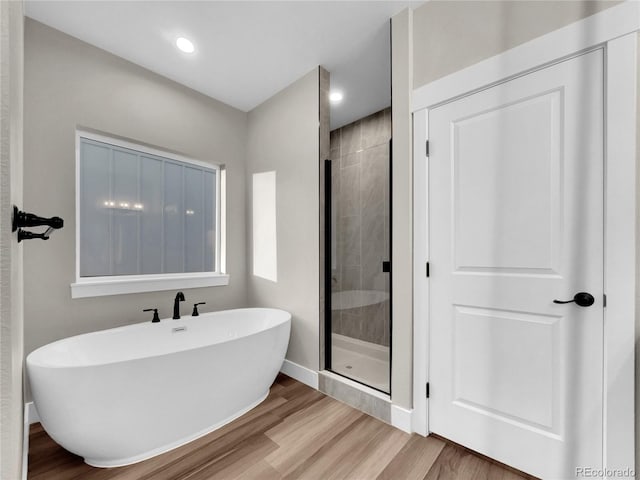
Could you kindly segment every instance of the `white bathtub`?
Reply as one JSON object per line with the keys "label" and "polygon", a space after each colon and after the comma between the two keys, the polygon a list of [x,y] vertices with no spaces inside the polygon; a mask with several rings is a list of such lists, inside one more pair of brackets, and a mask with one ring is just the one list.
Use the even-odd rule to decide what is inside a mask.
{"label": "white bathtub", "polygon": [[291,315],[283,310],[255,308],[202,314],[198,317],[185,316],[180,320],[165,319],[158,323],[149,322],[81,335],[61,340],[37,349],[27,357],[27,368],[35,404],[44,428],[53,439],[68,450],[83,457],[88,464],[100,467],[114,467],[134,463],[162,453],[195,439],[220,427],[264,401],[282,364],[289,341]]}

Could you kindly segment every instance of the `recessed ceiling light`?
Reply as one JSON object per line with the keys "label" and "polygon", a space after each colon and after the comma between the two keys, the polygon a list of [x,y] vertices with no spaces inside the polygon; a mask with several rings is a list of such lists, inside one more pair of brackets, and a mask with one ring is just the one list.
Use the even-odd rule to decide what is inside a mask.
{"label": "recessed ceiling light", "polygon": [[193,53],[195,50],[194,44],[189,40],[188,39],[183,37],[179,37],[176,41],[176,45],[182,52],[187,53]]}
{"label": "recessed ceiling light", "polygon": [[338,91],[332,91],[329,96],[329,100],[333,103],[340,103],[343,99],[343,93]]}

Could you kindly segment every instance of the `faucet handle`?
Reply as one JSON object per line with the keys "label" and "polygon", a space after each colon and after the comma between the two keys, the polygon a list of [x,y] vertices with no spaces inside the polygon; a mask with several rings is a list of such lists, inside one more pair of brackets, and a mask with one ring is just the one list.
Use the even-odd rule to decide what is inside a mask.
{"label": "faucet handle", "polygon": [[201,302],[194,304],[193,313],[192,311],[192,316],[199,316],[198,307],[197,309],[198,305],[202,305],[207,303],[205,302]]}
{"label": "faucet handle", "polygon": [[148,309],[144,309],[143,312],[146,312],[153,311],[154,313],[152,321],[152,323],[156,323],[160,322],[160,319],[158,315],[158,309],[156,308],[150,308]]}

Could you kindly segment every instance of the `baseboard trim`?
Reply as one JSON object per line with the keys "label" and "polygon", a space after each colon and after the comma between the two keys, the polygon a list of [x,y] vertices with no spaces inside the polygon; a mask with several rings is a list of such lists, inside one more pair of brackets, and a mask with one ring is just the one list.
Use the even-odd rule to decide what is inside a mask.
{"label": "baseboard trim", "polygon": [[31,425],[40,421],[39,415],[35,407],[34,402],[28,402],[24,404],[23,423],[23,441],[22,464],[22,480],[27,480],[28,468],[29,439],[30,429],[30,425]]}
{"label": "baseboard trim", "polygon": [[36,423],[40,421],[39,415],[35,406],[34,402],[26,402],[25,405],[25,421],[29,421],[29,425]]}
{"label": "baseboard trim", "polygon": [[280,370],[284,374],[289,376],[317,390],[318,388],[318,374],[317,372],[293,362],[285,359]]}
{"label": "baseboard trim", "polygon": [[407,433],[412,433],[412,418],[413,410],[409,410],[404,408],[397,405],[391,404],[391,424],[395,427]]}

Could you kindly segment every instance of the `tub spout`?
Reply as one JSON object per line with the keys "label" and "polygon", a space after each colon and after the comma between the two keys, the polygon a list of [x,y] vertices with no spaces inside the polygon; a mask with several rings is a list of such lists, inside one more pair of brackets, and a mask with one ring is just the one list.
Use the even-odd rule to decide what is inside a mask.
{"label": "tub spout", "polygon": [[179,291],[176,295],[174,302],[173,317],[173,319],[180,319],[180,313],[179,302],[184,301],[185,301],[185,298],[183,292]]}

